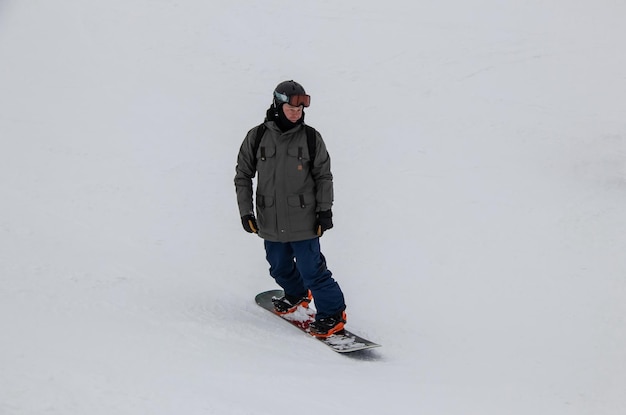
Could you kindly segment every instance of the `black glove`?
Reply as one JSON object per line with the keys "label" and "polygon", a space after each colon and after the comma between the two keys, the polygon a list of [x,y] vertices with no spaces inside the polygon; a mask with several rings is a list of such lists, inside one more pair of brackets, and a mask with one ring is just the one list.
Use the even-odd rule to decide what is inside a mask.
{"label": "black glove", "polygon": [[318,236],[322,236],[323,233],[327,230],[333,228],[332,215],[331,209],[326,211],[321,211],[317,213],[317,218],[315,227],[315,231]]}
{"label": "black glove", "polygon": [[249,215],[245,215],[241,218],[243,227],[248,233],[257,233],[258,231],[258,227],[255,216],[251,214],[247,214]]}

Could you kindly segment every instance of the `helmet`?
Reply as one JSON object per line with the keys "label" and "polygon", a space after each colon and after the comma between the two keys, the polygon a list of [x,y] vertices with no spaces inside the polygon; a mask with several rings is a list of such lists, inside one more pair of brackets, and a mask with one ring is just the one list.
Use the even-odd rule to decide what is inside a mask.
{"label": "helmet", "polygon": [[282,82],[275,88],[275,92],[289,96],[294,95],[305,95],[306,93],[303,87],[298,83],[292,80]]}
{"label": "helmet", "polygon": [[295,106],[301,106],[308,107],[310,104],[310,96],[306,94],[304,88],[298,83],[292,80],[286,81],[279,83],[274,91],[273,97],[274,107],[277,109],[279,105],[286,103]]}

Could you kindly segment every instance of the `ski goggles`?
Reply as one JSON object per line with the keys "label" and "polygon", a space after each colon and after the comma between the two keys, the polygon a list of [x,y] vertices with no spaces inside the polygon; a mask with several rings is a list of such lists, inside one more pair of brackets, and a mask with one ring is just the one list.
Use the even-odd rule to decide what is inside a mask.
{"label": "ski goggles", "polygon": [[283,103],[287,103],[292,106],[299,106],[308,107],[310,104],[310,96],[305,94],[288,96],[284,94],[274,91],[274,95],[277,101]]}

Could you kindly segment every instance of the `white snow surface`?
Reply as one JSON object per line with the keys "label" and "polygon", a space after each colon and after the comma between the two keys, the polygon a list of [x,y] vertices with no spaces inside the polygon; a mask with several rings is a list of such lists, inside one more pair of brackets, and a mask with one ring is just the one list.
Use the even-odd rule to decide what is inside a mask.
{"label": "white snow surface", "polygon": [[[275,414],[625,415],[626,409],[626,24],[625,1],[361,0],[300,2],[279,0],[210,2],[198,0],[1,0],[0,9],[0,415]],[[352,357],[337,354],[256,306],[254,294],[273,288],[260,239],[243,231],[236,206],[233,178],[237,152],[246,132],[263,120],[274,86],[287,78],[301,82],[313,98],[305,120],[321,132],[332,155],[335,183],[334,228],[322,237],[323,252],[347,299],[348,328],[384,346]]]}

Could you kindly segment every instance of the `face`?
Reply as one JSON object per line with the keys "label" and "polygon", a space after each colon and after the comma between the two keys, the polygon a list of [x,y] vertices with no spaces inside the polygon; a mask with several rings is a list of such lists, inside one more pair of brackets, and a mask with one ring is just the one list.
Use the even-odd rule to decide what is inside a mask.
{"label": "face", "polygon": [[282,106],[283,112],[288,120],[293,123],[297,122],[302,116],[303,111],[303,107],[301,106],[293,106],[287,103],[286,103]]}

